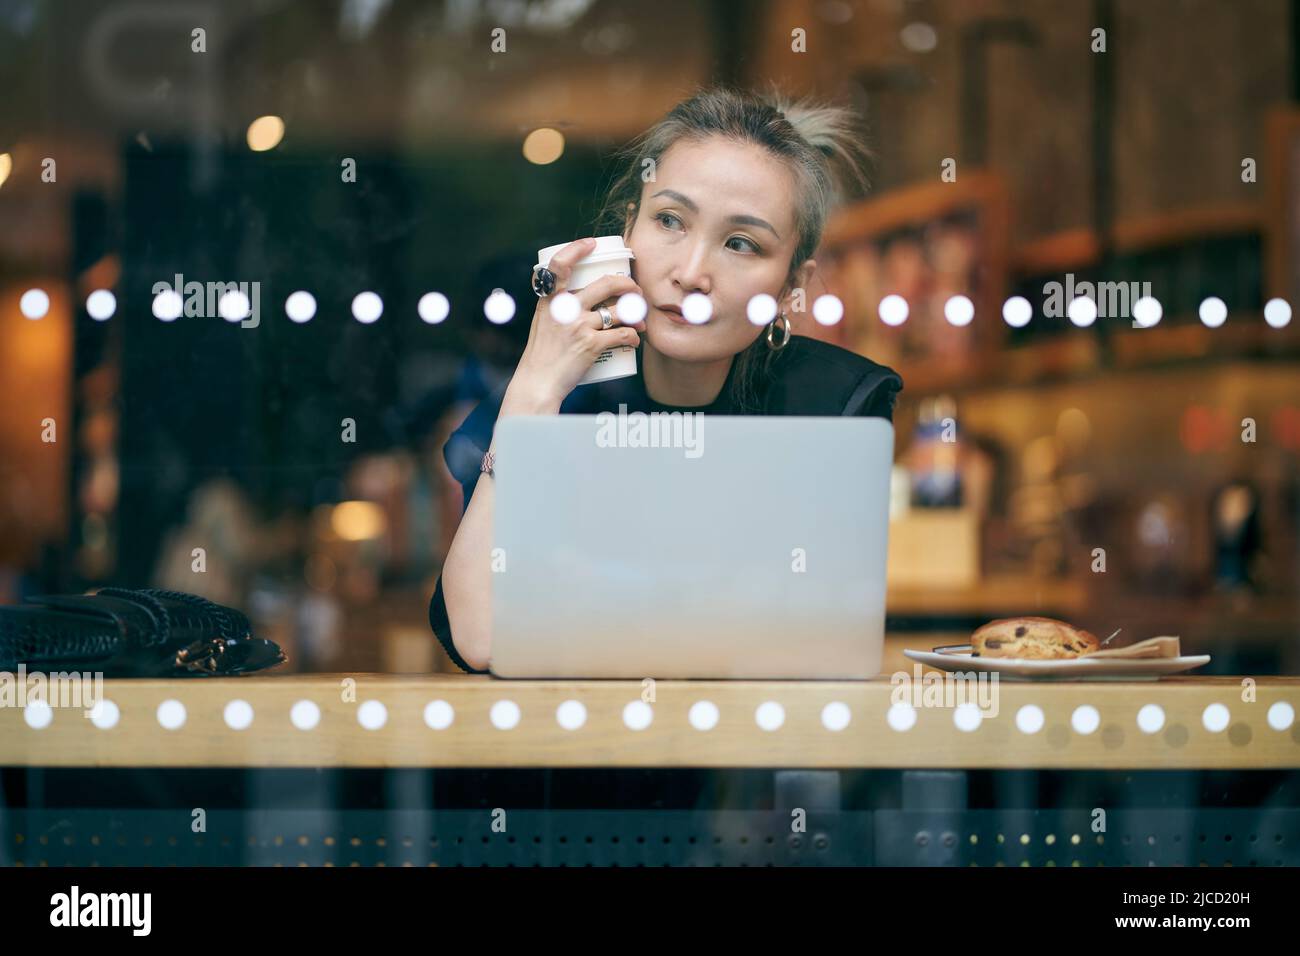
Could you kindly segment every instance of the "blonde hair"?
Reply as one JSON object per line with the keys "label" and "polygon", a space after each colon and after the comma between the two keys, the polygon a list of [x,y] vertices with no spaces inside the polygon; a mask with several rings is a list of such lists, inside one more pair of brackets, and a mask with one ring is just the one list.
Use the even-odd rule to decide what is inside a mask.
{"label": "blonde hair", "polygon": [[[668,149],[679,142],[699,142],[718,135],[739,143],[754,143],[788,164],[795,179],[794,205],[797,239],[782,292],[788,289],[800,264],[812,257],[820,243],[828,216],[838,206],[871,188],[866,170],[873,158],[861,132],[862,118],[849,107],[832,105],[806,97],[793,100],[773,84],[761,93],[720,85],[704,87],[672,108],[665,116],[615,154],[617,171],[595,220],[596,235],[622,233],[639,213],[644,169],[657,166]],[[736,357],[732,399],[741,411],[758,411],[772,361],[777,353],[767,347],[762,334]]]}

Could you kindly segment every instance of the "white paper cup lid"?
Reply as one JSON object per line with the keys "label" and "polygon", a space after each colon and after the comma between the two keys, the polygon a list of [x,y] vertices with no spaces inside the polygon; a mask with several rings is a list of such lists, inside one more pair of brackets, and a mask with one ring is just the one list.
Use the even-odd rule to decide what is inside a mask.
{"label": "white paper cup lid", "polygon": [[[626,247],[621,236],[617,235],[596,237],[596,246],[590,254],[579,261],[579,263],[595,262],[619,258],[635,259],[634,255],[630,249]],[[539,250],[538,257],[538,266],[548,265],[551,258],[558,252],[570,244],[571,241],[556,244]]]}

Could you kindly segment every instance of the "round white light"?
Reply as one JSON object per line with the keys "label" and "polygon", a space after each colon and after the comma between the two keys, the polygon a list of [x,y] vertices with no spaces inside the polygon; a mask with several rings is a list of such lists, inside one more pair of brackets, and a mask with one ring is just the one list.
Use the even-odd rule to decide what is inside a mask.
{"label": "round white light", "polygon": [[1100,724],[1100,715],[1097,709],[1090,705],[1081,705],[1074,710],[1071,717],[1071,723],[1074,730],[1081,735],[1089,735],[1096,731]]}
{"label": "round white light", "polygon": [[430,292],[422,295],[417,304],[417,313],[424,322],[430,324],[439,324],[448,317],[450,309],[449,301],[446,295],[440,292]]}
{"label": "round white light", "polygon": [[25,317],[34,320],[42,318],[48,313],[50,302],[48,294],[42,289],[29,289],[20,297],[20,310]]}
{"label": "round white light", "polygon": [[587,713],[585,706],[580,702],[572,699],[564,701],[557,707],[556,716],[557,723],[565,730],[574,731],[580,728],[586,723]]}
{"label": "round white light", "polygon": [[824,706],[821,713],[822,724],[828,731],[837,732],[844,730],[849,724],[851,720],[851,710],[845,703],[838,701],[833,701]]}
{"label": "round white light", "polygon": [[894,730],[900,732],[906,732],[914,726],[917,720],[917,714],[913,705],[900,701],[892,704],[888,711],[886,717],[888,725]]}
{"label": "round white light", "polygon": [[318,726],[321,718],[321,712],[319,706],[312,701],[303,699],[295,702],[290,711],[290,720],[294,727],[302,731],[309,731]]}
{"label": "round white light", "polygon": [[1163,315],[1163,310],[1161,304],[1156,298],[1149,296],[1143,296],[1133,303],[1132,308],[1133,319],[1139,327],[1149,328],[1159,323]]}
{"label": "round white light", "polygon": [[558,293],[551,298],[549,309],[551,317],[557,322],[567,325],[575,321],[578,317],[582,310],[581,303],[575,295],[567,291]]}
{"label": "round white light", "polygon": [[1145,704],[1138,712],[1136,720],[1140,730],[1147,734],[1158,733],[1163,727],[1165,723],[1165,712],[1161,706],[1154,704]]}
{"label": "round white light", "polygon": [[951,297],[945,302],[944,313],[948,322],[955,327],[963,327],[970,324],[974,316],[974,305],[971,299],[964,295],[956,295]]}
{"label": "round white light", "polygon": [[823,294],[814,301],[812,310],[814,319],[823,326],[833,326],[842,320],[844,313],[844,306],[842,301],[836,296],[832,294]]}
{"label": "round white light", "polygon": [[965,702],[954,708],[953,717],[954,725],[963,732],[973,732],[979,728],[983,716],[975,703]]}
{"label": "round white light", "polygon": [[1212,703],[1205,708],[1202,715],[1202,722],[1205,729],[1213,733],[1217,733],[1226,729],[1230,721],[1230,713],[1227,707],[1220,703]]}
{"label": "round white light", "polygon": [[648,312],[648,307],[646,301],[639,293],[633,292],[623,293],[616,301],[615,312],[618,320],[625,324],[632,325],[643,320]]}
{"label": "round white light", "polygon": [[650,726],[653,719],[653,710],[645,701],[635,700],[624,706],[622,717],[625,724],[629,729],[636,731],[643,730]]}
{"label": "round white light", "polygon": [[1227,307],[1223,300],[1217,297],[1209,297],[1201,302],[1198,311],[1201,322],[1206,326],[1212,328],[1220,327],[1225,323],[1227,316]]}
{"label": "round white light", "polygon": [[35,699],[28,702],[23,708],[24,721],[33,729],[42,729],[46,727],[52,722],[53,712],[48,702],[42,699]]}
{"label": "round white light", "polygon": [[254,720],[254,709],[247,700],[237,699],[228,702],[224,708],[223,717],[227,726],[234,730],[243,730],[248,728]]}
{"label": "round white light", "polygon": [[718,707],[712,701],[698,701],[691,706],[688,715],[688,720],[692,727],[699,731],[709,731],[718,725],[720,716]]}
{"label": "round white light", "polygon": [[186,709],[180,701],[173,699],[167,699],[160,703],[156,712],[157,721],[165,730],[176,730],[183,726],[186,720]]}
{"label": "round white light", "polygon": [[682,314],[689,324],[702,324],[708,322],[712,315],[713,309],[711,301],[704,293],[691,293],[685,297],[682,303]]}
{"label": "round white light", "polygon": [[247,295],[237,290],[231,290],[223,294],[218,302],[218,315],[229,322],[238,322],[248,317],[251,310],[251,304]]}
{"label": "round white light", "polygon": [[174,321],[180,317],[183,307],[183,302],[179,294],[170,289],[159,293],[152,301],[152,311],[155,317],[162,321],[169,322]]}
{"label": "round white light", "polygon": [[520,707],[513,700],[499,700],[493,704],[489,714],[490,721],[496,729],[509,730],[518,725],[521,717]]}
{"label": "round white light", "polygon": [[1031,320],[1033,312],[1032,305],[1024,296],[1014,296],[1007,299],[1003,306],[1002,313],[1005,322],[1012,327],[1019,328],[1026,326]]}
{"label": "round white light", "polygon": [[932,25],[918,21],[905,25],[900,32],[900,39],[904,47],[911,52],[926,53],[933,51],[937,44],[937,33]]}
{"label": "round white light", "polygon": [[285,311],[290,320],[299,324],[308,322],[315,316],[317,309],[317,302],[312,294],[304,290],[298,290],[289,295],[285,303]]}
{"label": "round white light", "polygon": [[1264,317],[1267,324],[1274,328],[1282,328],[1289,324],[1292,316],[1291,306],[1284,300],[1277,297],[1266,302],[1264,309]]}
{"label": "round white light", "polygon": [[504,324],[512,319],[516,310],[516,305],[513,297],[500,288],[494,290],[484,301],[484,313],[487,319],[494,324]]}
{"label": "round white light", "polygon": [[1039,732],[1045,724],[1045,716],[1041,707],[1032,704],[1023,706],[1017,711],[1015,720],[1017,728],[1024,734],[1031,735]]}
{"label": "round white light", "polygon": [[1289,702],[1279,701],[1271,705],[1267,713],[1267,720],[1271,728],[1278,731],[1285,731],[1291,727],[1295,719],[1295,710]]}
{"label": "round white light", "polygon": [[93,724],[99,729],[108,730],[116,726],[120,719],[120,710],[113,700],[101,699],[94,705],[89,716]]}
{"label": "round white light", "polygon": [[370,324],[376,322],[383,313],[383,302],[379,295],[371,291],[363,291],[355,296],[352,302],[351,309],[353,315],[356,320],[364,324]]}
{"label": "round white light", "polygon": [[105,289],[97,289],[90,293],[86,301],[86,311],[94,321],[106,321],[114,315],[116,310],[116,297],[112,291]]}
{"label": "round white light", "polygon": [[1087,327],[1092,325],[1098,317],[1098,310],[1096,302],[1088,296],[1079,296],[1072,300],[1067,307],[1067,314],[1071,322],[1078,327]]}
{"label": "round white light", "polygon": [[388,715],[385,705],[377,700],[367,700],[360,705],[357,712],[357,720],[365,730],[375,731],[380,729],[386,724]]}
{"label": "round white light", "polygon": [[747,316],[750,322],[757,326],[763,326],[775,319],[778,311],[778,303],[774,297],[766,293],[759,293],[752,297],[747,304]]}
{"label": "round white light", "polygon": [[438,699],[429,702],[425,707],[423,713],[423,720],[429,728],[435,730],[443,730],[451,726],[454,720],[454,709],[450,703],[444,700]]}
{"label": "round white light", "polygon": [[889,294],[882,299],[878,307],[878,315],[882,322],[890,326],[899,326],[907,320],[909,313],[909,307],[907,302],[902,296],[895,294]]}
{"label": "round white light", "polygon": [[755,712],[755,719],[758,726],[765,731],[774,731],[778,729],[784,724],[785,718],[784,708],[776,701],[766,701],[759,705]]}

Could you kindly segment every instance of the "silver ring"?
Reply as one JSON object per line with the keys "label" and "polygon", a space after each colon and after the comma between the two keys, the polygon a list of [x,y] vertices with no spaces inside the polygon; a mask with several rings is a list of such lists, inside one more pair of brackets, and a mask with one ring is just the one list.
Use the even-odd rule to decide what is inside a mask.
{"label": "silver ring", "polygon": [[540,298],[549,296],[554,292],[557,284],[557,277],[555,273],[539,264],[535,264],[533,268],[533,273],[531,277],[531,284],[534,292]]}
{"label": "silver ring", "polygon": [[609,329],[613,323],[613,316],[609,309],[603,305],[597,307],[597,311],[600,315],[602,319],[602,329]]}

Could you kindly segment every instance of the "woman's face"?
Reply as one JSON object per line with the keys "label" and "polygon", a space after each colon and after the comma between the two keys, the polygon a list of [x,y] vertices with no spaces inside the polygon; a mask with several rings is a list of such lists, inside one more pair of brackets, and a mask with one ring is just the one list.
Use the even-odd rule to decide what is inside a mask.
{"label": "woman's face", "polygon": [[[797,240],[793,209],[794,177],[782,162],[759,147],[714,137],[700,142],[679,142],[667,150],[657,165],[655,181],[643,184],[639,213],[623,238],[634,254],[633,275],[648,302],[645,339],[661,354],[681,361],[704,362],[719,360],[743,351],[764,329],[748,320],[747,304],[754,295],[768,293],[788,312],[791,289],[805,286],[816,266],[812,259],[801,265],[790,288],[785,283]],[[685,296],[696,291],[709,297],[713,314],[707,322],[696,326],[659,307],[669,305],[681,308]]]}

